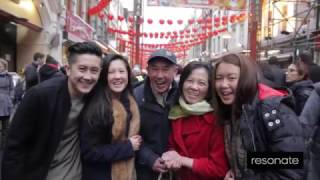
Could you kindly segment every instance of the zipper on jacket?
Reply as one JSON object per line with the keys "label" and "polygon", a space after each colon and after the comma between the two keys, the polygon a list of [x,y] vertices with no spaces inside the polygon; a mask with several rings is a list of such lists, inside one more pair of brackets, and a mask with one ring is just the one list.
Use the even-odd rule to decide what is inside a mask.
{"label": "zipper on jacket", "polygon": [[254,150],[256,153],[256,148],[254,139],[254,135],[253,130],[252,130],[250,125],[248,121],[248,117],[245,109],[245,105],[242,105],[242,110],[244,114],[245,118],[245,120],[249,128],[250,134],[251,134],[251,138],[253,145]]}

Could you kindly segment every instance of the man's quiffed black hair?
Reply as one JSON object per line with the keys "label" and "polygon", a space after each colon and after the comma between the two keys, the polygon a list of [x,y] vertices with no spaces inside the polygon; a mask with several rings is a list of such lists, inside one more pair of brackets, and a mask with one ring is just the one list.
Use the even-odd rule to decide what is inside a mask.
{"label": "man's quiffed black hair", "polygon": [[84,54],[88,54],[95,55],[99,57],[102,57],[102,51],[101,49],[96,43],[92,42],[79,42],[81,43],[76,43],[72,45],[68,48],[68,63],[71,64],[75,63],[76,58],[74,58],[78,55]]}
{"label": "man's quiffed black hair", "polygon": [[36,52],[33,57],[33,58],[34,61],[38,61],[39,57],[40,59],[44,58],[44,54],[37,52]]}

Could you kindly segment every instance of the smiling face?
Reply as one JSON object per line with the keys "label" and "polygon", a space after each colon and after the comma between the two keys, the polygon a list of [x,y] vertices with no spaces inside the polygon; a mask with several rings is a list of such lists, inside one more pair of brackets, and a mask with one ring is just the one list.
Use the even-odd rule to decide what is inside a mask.
{"label": "smiling face", "polygon": [[150,79],[150,84],[152,88],[156,93],[161,94],[162,94],[168,91],[171,84],[172,83],[177,72],[177,70],[176,66],[165,59],[158,59],[156,60],[152,60],[155,62],[150,62],[148,66],[148,75]]}
{"label": "smiling face", "polygon": [[202,68],[196,68],[198,69],[194,69],[190,75],[188,76],[183,85],[182,91],[184,100],[189,104],[193,104],[201,101],[204,100],[207,95],[208,91],[209,84],[208,80],[209,78],[206,69]]}
{"label": "smiling face", "polygon": [[66,65],[66,70],[68,77],[68,86],[71,97],[77,97],[89,93],[97,82],[100,73],[101,67],[101,58],[95,55],[87,54],[81,54],[76,56],[75,62],[67,66]]}
{"label": "smiling face", "polygon": [[107,71],[108,75],[107,76],[108,85],[113,94],[119,94],[124,91],[128,84],[128,72],[125,64],[122,60],[118,59],[117,59],[115,60],[114,60],[110,63],[109,68]]}
{"label": "smiling face", "polygon": [[226,105],[230,105],[234,103],[236,96],[237,88],[240,76],[240,68],[237,66],[232,64],[221,62],[216,69],[215,82],[216,91],[222,102]]}

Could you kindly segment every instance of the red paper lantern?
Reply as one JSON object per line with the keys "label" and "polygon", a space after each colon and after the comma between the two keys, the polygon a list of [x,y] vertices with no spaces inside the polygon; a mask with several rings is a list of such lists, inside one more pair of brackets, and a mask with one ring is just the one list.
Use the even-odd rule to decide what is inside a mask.
{"label": "red paper lantern", "polygon": [[167,32],[167,35],[170,36],[171,34],[171,32]]}
{"label": "red paper lantern", "polygon": [[120,16],[119,14],[118,19],[121,23],[124,19],[124,16]]}
{"label": "red paper lantern", "polygon": [[186,33],[190,33],[190,29],[186,29]]}
{"label": "red paper lantern", "polygon": [[179,31],[180,34],[184,34],[184,31],[182,30]]}
{"label": "red paper lantern", "polygon": [[163,19],[160,19],[159,22],[162,26],[165,22]]}
{"label": "red paper lantern", "polygon": [[171,20],[167,20],[167,23],[170,25],[174,24],[173,23],[173,21]]}
{"label": "red paper lantern", "polygon": [[195,34],[198,30],[196,28],[193,28],[192,30]]}
{"label": "red paper lantern", "polygon": [[179,25],[183,24],[183,20],[177,20],[177,22]]}
{"label": "red paper lantern", "polygon": [[110,21],[113,20],[114,16],[110,14],[107,16]]}
{"label": "red paper lantern", "polygon": [[212,23],[212,18],[211,17],[207,17],[205,21],[207,22],[205,23],[210,23],[208,24]]}
{"label": "red paper lantern", "polygon": [[200,17],[197,21],[198,24],[200,24],[204,22],[205,21],[201,18]]}
{"label": "red paper lantern", "polygon": [[147,20],[148,24],[152,24],[153,22],[153,20],[151,19],[149,19]]}
{"label": "red paper lantern", "polygon": [[222,21],[227,21],[227,16],[223,16],[222,19]]}
{"label": "red paper lantern", "polygon": [[188,21],[189,25],[192,25],[194,23],[194,19],[189,19]]}
{"label": "red paper lantern", "polygon": [[135,22],[134,21],[134,17],[133,16],[129,16],[128,21],[131,23]]}

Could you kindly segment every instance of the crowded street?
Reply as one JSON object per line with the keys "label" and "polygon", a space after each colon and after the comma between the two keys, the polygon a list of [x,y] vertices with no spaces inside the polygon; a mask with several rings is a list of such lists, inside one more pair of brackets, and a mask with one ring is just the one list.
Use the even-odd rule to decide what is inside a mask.
{"label": "crowded street", "polygon": [[0,0],[0,180],[249,180],[320,180],[320,1],[315,0],[96,0]]}

